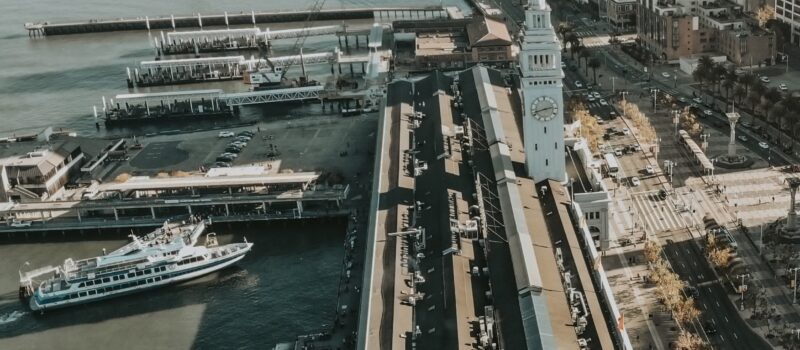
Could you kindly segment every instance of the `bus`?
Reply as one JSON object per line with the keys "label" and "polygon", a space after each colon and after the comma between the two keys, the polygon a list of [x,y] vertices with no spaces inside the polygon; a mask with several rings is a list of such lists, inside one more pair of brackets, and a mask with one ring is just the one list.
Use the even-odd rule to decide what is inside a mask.
{"label": "bus", "polygon": [[619,170],[619,165],[618,161],[616,157],[613,153],[607,153],[604,155],[606,164],[607,172],[610,176],[616,176],[616,175]]}

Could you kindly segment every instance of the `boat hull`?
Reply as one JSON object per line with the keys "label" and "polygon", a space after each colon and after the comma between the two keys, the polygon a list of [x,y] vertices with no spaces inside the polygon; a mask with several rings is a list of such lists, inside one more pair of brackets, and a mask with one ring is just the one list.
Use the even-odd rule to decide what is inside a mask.
{"label": "boat hull", "polygon": [[210,264],[208,266],[173,277],[159,281],[151,283],[114,291],[73,299],[40,304],[35,295],[29,299],[29,307],[34,311],[40,311],[61,308],[109,299],[140,292],[146,291],[189,280],[217,271],[221,270],[241,260],[251,248],[253,244],[248,244],[246,248],[238,251],[230,256]]}

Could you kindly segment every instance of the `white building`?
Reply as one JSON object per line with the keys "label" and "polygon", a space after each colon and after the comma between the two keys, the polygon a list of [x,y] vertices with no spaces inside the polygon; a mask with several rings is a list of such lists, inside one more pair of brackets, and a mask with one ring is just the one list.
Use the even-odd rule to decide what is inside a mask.
{"label": "white building", "polygon": [[562,94],[564,73],[561,68],[561,48],[550,20],[550,9],[544,0],[533,0],[526,8],[526,17],[524,35],[519,56],[519,63],[523,109],[523,129],[527,172],[537,182],[549,179],[566,182],[564,143],[564,107]]}

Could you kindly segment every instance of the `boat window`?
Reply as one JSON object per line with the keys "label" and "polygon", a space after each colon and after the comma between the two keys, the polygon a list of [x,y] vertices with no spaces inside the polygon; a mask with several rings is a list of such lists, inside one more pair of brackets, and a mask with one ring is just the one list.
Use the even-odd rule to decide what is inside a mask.
{"label": "boat window", "polygon": [[90,290],[89,292],[88,290],[88,295],[95,295],[97,293],[96,290]]}
{"label": "boat window", "polygon": [[79,288],[81,288],[85,287],[85,282],[81,282],[78,287]]}
{"label": "boat window", "polygon": [[151,270],[149,269],[148,269],[144,271],[144,274],[151,274]]}
{"label": "boat window", "polygon": [[146,283],[152,283],[153,281],[153,279],[152,278],[148,278],[146,281]]}
{"label": "boat window", "polygon": [[118,279],[118,276],[112,276],[112,280],[115,281],[119,280]]}
{"label": "boat window", "polygon": [[136,271],[136,276],[140,276],[144,275],[144,272],[142,271],[138,271],[137,273]]}
{"label": "boat window", "polygon": [[110,279],[108,278],[103,278],[103,282],[106,283],[110,282]]}
{"label": "boat window", "polygon": [[160,281],[161,279],[161,277],[155,277],[154,280],[156,281]]}
{"label": "boat window", "polygon": [[145,280],[139,280],[137,284],[140,285],[141,285],[145,284]]}
{"label": "boat window", "polygon": [[71,294],[70,297],[70,299],[74,299],[78,297],[78,295],[76,292],[75,294]]}
{"label": "boat window", "polygon": [[101,280],[102,279],[95,279],[94,282],[94,284],[98,284],[102,283]]}
{"label": "boat window", "polygon": [[87,292],[81,292],[79,293],[80,297],[85,297],[87,294]]}
{"label": "boat window", "polygon": [[86,286],[90,286],[94,285],[94,282],[92,281],[87,281],[86,284]]}
{"label": "boat window", "polygon": [[128,272],[127,277],[131,278],[135,276],[135,274],[133,273],[129,273]]}

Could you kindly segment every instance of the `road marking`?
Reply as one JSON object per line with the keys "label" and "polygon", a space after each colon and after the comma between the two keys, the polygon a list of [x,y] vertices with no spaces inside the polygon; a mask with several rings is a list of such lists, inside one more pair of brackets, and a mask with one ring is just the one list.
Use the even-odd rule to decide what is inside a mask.
{"label": "road marking", "polygon": [[738,339],[738,335],[735,333],[733,333],[734,337],[737,339]]}
{"label": "road marking", "polygon": [[711,320],[712,324],[716,325],[715,319],[712,318]]}
{"label": "road marking", "polygon": [[728,318],[725,316],[724,318],[726,322],[729,322]]}
{"label": "road marking", "polygon": [[709,287],[707,287],[707,288],[710,294],[712,291],[713,290]]}
{"label": "road marking", "polygon": [[698,266],[696,261],[693,261],[693,264],[696,266]]}
{"label": "road marking", "polygon": [[706,304],[704,302],[702,305],[704,309],[708,310],[708,308]]}
{"label": "road marking", "polygon": [[724,337],[721,335],[720,334],[720,338],[723,342],[724,341]]}
{"label": "road marking", "polygon": [[684,263],[682,262],[681,261],[681,266],[685,268],[686,267]]}
{"label": "road marking", "polygon": [[720,305],[718,301],[715,302],[718,307],[720,307]]}

